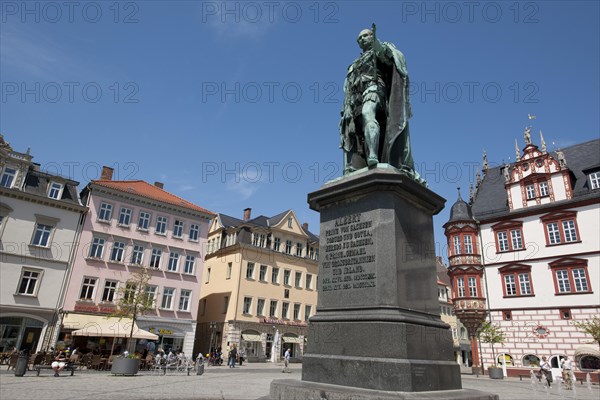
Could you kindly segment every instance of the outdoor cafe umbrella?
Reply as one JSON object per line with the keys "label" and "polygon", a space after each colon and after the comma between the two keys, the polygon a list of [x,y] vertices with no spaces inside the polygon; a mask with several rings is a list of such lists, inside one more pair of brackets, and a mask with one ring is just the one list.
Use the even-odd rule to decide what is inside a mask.
{"label": "outdoor cafe umbrella", "polygon": [[[109,318],[106,322],[99,323],[95,322],[88,323],[83,328],[73,331],[70,335],[77,336],[100,337],[125,338],[129,338],[130,336],[132,325],[133,323],[133,332],[132,339],[138,339],[157,340],[158,336],[145,330],[139,328],[132,320],[128,319]],[[112,356],[113,353],[115,340],[113,338],[113,342],[110,355]]]}

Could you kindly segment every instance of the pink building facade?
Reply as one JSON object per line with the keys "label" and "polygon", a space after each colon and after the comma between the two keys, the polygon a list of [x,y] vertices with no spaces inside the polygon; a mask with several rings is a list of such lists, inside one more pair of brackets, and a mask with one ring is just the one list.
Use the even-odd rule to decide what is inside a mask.
{"label": "pink building facade", "polygon": [[112,169],[104,167],[102,179],[90,182],[82,192],[82,200],[89,210],[84,223],[80,241],[69,280],[63,307],[63,317],[59,345],[79,347],[82,352],[93,350],[107,353],[113,349],[117,352],[127,346],[126,339],[116,339],[114,343],[104,332],[95,337],[82,337],[70,335],[74,330],[85,328],[93,329],[106,323],[107,317],[116,311],[116,301],[127,279],[142,267],[149,268],[151,278],[146,289],[147,293],[154,298],[155,309],[138,317],[136,323],[138,327],[158,335],[158,340],[151,344],[144,340],[136,340],[135,347],[139,351],[161,347],[167,351],[182,350],[191,356],[195,334],[197,309],[200,294],[203,259],[209,222],[215,214],[165,191],[158,182],[153,185],[143,181],[112,181]]}

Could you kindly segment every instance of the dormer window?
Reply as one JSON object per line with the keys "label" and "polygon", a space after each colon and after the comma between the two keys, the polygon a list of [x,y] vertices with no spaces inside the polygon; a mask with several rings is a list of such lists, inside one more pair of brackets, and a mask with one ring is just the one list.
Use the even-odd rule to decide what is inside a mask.
{"label": "dormer window", "polygon": [[292,228],[293,224],[293,219],[294,218],[290,217],[288,219],[288,228]]}
{"label": "dormer window", "polygon": [[590,182],[590,186],[592,190],[600,189],[600,171],[592,173],[589,176]]}
{"label": "dormer window", "polygon": [[15,168],[6,167],[0,179],[0,186],[8,188],[12,188],[13,185],[16,177],[17,171]]}
{"label": "dormer window", "polygon": [[57,199],[57,200],[61,198],[64,186],[60,183],[56,182],[51,182],[49,186],[48,195],[48,197],[53,199]]}

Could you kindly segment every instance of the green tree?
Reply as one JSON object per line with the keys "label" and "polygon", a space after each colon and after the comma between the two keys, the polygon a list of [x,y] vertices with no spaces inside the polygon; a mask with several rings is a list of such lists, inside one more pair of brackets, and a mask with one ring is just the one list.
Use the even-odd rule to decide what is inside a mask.
{"label": "green tree", "polygon": [[477,334],[477,336],[481,342],[486,343],[491,345],[493,359],[494,361],[493,365],[495,366],[496,362],[496,358],[494,350],[494,344],[504,344],[506,339],[505,334],[499,326],[491,324],[492,323],[485,321],[481,326]]}
{"label": "green tree", "polygon": [[149,311],[155,309],[154,299],[153,295],[147,292],[148,283],[151,279],[151,275],[149,271],[146,267],[140,267],[137,271],[131,274],[130,278],[125,282],[125,286],[119,289],[119,295],[116,303],[119,309],[112,316],[120,318],[131,318],[132,322],[131,330],[129,334],[129,338],[128,345],[131,346],[133,333],[136,326],[136,321],[138,317],[145,314]]}
{"label": "green tree", "polygon": [[583,332],[592,336],[594,342],[598,345],[600,345],[600,317],[596,316],[590,320],[580,321],[573,321],[573,325]]}

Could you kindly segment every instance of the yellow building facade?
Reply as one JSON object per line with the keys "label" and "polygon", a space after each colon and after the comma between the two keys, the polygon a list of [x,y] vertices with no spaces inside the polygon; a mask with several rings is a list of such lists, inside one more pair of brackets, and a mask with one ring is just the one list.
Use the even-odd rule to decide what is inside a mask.
{"label": "yellow building facade", "polygon": [[245,358],[249,361],[274,361],[281,357],[286,348],[291,348],[293,358],[300,359],[304,350],[308,318],[315,314],[317,302],[318,237],[308,231],[308,224],[300,224],[292,209],[271,217],[261,216],[251,219],[251,209],[245,209],[243,220],[222,214],[216,216],[209,228],[198,316],[194,354],[211,352],[220,348],[226,357],[227,349],[234,344],[245,352]]}

